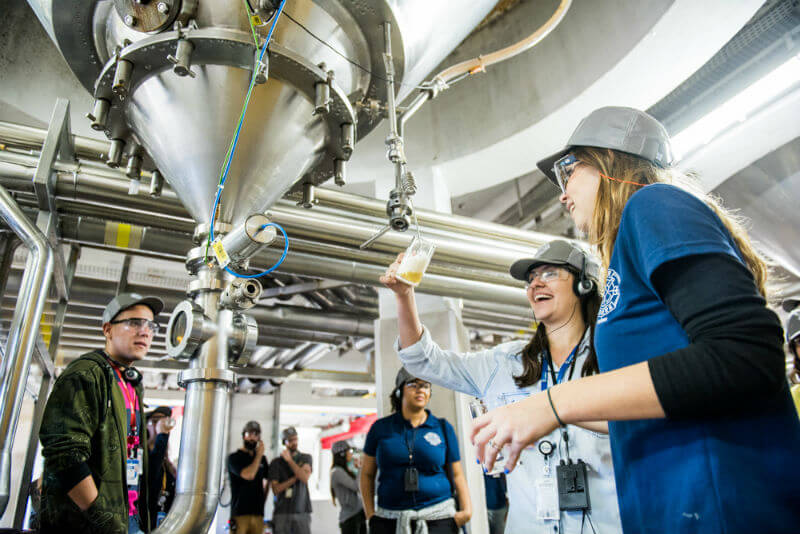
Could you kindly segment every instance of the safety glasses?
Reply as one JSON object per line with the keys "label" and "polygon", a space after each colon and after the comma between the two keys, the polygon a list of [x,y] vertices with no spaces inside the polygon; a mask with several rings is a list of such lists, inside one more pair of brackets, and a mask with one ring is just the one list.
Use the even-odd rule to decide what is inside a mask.
{"label": "safety glasses", "polygon": [[127,318],[122,320],[111,321],[110,324],[122,324],[126,328],[132,330],[143,330],[149,333],[154,334],[158,332],[160,325],[156,322],[143,318]]}
{"label": "safety glasses", "polygon": [[564,270],[557,267],[549,267],[541,270],[531,271],[528,276],[528,284],[526,285],[526,289],[532,286],[537,278],[544,283],[548,283],[559,279],[566,278],[567,272]]}
{"label": "safety glasses", "polygon": [[554,169],[556,180],[563,194],[566,193],[566,186],[568,181],[580,161],[572,154],[567,154],[555,162]]}

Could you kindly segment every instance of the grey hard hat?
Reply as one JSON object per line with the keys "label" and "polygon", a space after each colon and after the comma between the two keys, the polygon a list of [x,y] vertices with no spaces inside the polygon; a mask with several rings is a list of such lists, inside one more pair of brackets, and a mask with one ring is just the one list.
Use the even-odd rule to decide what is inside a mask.
{"label": "grey hard hat", "polygon": [[297,430],[293,427],[291,426],[284,429],[281,434],[281,441],[284,442],[298,435]]}
{"label": "grey hard hat", "polygon": [[657,120],[647,113],[633,108],[609,106],[597,109],[582,120],[569,139],[564,149],[538,162],[537,166],[551,182],[558,185],[553,168],[556,161],[568,153],[573,147],[582,146],[612,149],[641,157],[665,169],[673,163],[673,155],[670,139],[665,127]]}
{"label": "grey hard hat", "polygon": [[790,314],[785,328],[786,334],[786,340],[788,344],[800,337],[800,309],[794,311]]}
{"label": "grey hard hat", "polygon": [[353,448],[347,440],[343,440],[335,442],[332,446],[331,450],[333,454],[340,454],[344,453],[349,450]]}
{"label": "grey hard hat", "polygon": [[249,432],[261,434],[261,429],[260,425],[257,421],[251,420],[245,424],[243,429],[243,433]]}
{"label": "grey hard hat", "polygon": [[141,304],[147,306],[153,311],[154,317],[158,316],[164,308],[164,304],[162,300],[153,296],[143,296],[137,293],[121,293],[111,300],[106,307],[102,316],[102,321],[104,324],[111,321],[121,312],[133,306]]}
{"label": "grey hard hat", "polygon": [[519,259],[510,266],[510,273],[513,278],[527,282],[530,271],[542,265],[559,265],[570,266],[579,272],[585,268],[585,275],[597,282],[599,274],[599,265],[592,256],[577,245],[564,240],[554,240],[541,246],[536,252],[532,258]]}
{"label": "grey hard hat", "polygon": [[784,311],[788,313],[791,312],[800,305],[800,299],[786,299],[782,301],[782,307]]}

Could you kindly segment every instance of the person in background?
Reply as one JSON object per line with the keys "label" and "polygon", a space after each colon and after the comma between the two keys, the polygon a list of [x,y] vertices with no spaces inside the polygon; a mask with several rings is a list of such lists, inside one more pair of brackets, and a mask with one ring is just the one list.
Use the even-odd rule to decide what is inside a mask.
{"label": "person in background", "polygon": [[366,520],[361,501],[357,479],[358,471],[353,462],[353,450],[349,443],[345,440],[336,442],[332,446],[333,461],[330,476],[331,495],[335,506],[337,499],[341,505],[339,516],[339,523],[341,534],[366,534]]}
{"label": "person in background", "polygon": [[312,456],[298,451],[298,435],[295,427],[288,427],[282,431],[281,438],[284,447],[279,457],[274,459],[269,466],[269,478],[276,501],[273,513],[274,534],[310,534],[311,512],[312,511],[308,483],[312,473]]}
{"label": "person in background", "polygon": [[[793,366],[793,371],[790,377],[791,385],[790,389],[798,415],[800,416],[800,307],[792,311],[787,320],[785,330],[789,351],[792,356]],[[796,307],[797,304],[791,305],[790,309]],[[784,301],[784,310],[788,307]]]}
{"label": "person in background", "polygon": [[[599,265],[589,254],[576,244],[563,240],[554,240],[544,244],[530,257],[517,260],[510,268],[511,277],[527,283],[526,293],[533,316],[538,323],[534,334],[528,340],[513,340],[488,349],[464,353],[442,349],[420,321],[413,287],[398,281],[395,276],[399,261],[392,264],[379,280],[396,294],[399,337],[396,346],[400,362],[414,375],[444,387],[478,398],[489,409],[520,401],[531,396],[544,396],[549,387],[598,372],[593,339],[600,302],[597,280]],[[619,514],[610,445],[605,422],[591,422],[563,428],[541,436],[537,444],[522,451],[523,466],[507,476],[509,508],[504,534],[527,534],[532,531],[550,532],[556,529],[567,532],[578,532],[584,523],[606,534],[620,533],[622,529]],[[579,507],[576,502],[568,509],[560,509],[556,484],[561,462],[576,464],[579,460],[587,466],[588,506]]]}
{"label": "person in background", "polygon": [[495,476],[484,475],[485,494],[489,527],[489,534],[504,534],[505,530],[509,502],[506,495],[507,487],[505,475],[502,473]]}
{"label": "person in background", "polygon": [[159,298],[123,292],[110,301],[102,314],[102,329],[105,340],[105,349],[90,351],[68,365],[55,382],[45,408],[40,433],[44,462],[41,519],[41,533],[68,532],[115,534],[149,532],[148,461],[147,436],[144,425],[142,376],[133,364],[146,356],[159,326],[155,319],[165,306]]}
{"label": "person in background", "polygon": [[170,461],[168,454],[168,445],[169,435],[176,422],[171,418],[172,410],[169,406],[160,406],[146,414],[148,437],[149,461],[149,494],[150,526],[153,530],[162,522],[170,508],[175,497],[176,471],[175,465]]}
{"label": "person in background", "polygon": [[578,228],[599,250],[606,283],[594,338],[600,374],[558,384],[543,394],[492,410],[474,421],[472,438],[480,460],[492,466],[499,448],[508,447],[507,468],[513,469],[521,451],[560,426],[588,421],[608,420],[623,531],[638,534],[717,534],[721,532],[784,533],[800,523],[800,487],[793,469],[800,450],[800,424],[786,381],[782,328],[778,316],[767,307],[767,267],[753,246],[743,226],[710,197],[692,187],[674,166],[670,141],[665,127],[647,113],[632,108],[606,107],[594,111],[580,123],[564,149],[537,164],[544,174],[561,189],[561,200]]}
{"label": "person in background", "polygon": [[[456,435],[452,425],[444,419],[435,417],[426,407],[431,397],[431,384],[413,376],[402,367],[395,378],[395,387],[390,396],[393,414],[375,421],[367,434],[362,459],[360,486],[370,534],[409,534],[426,530],[431,534],[455,534],[471,517],[471,501],[461,463]],[[453,498],[454,489],[459,503],[459,511]],[[376,475],[377,479],[377,508],[375,504]]]}
{"label": "person in background", "polygon": [[248,421],[242,431],[243,446],[228,456],[228,470],[231,483],[231,517],[235,524],[237,534],[263,534],[264,508],[268,491],[268,464],[264,455],[264,445],[261,439],[261,427],[257,421]]}

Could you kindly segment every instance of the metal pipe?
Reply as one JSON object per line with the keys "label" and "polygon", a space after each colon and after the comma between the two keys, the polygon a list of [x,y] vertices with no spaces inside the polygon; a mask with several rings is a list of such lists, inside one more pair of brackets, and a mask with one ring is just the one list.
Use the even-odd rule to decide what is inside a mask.
{"label": "metal pipe", "polygon": [[[174,191],[165,187],[160,198],[153,198],[143,190],[139,196],[128,196],[129,182],[123,171],[110,169],[100,164],[93,166],[84,161],[77,163],[57,162],[56,169],[60,171],[56,188],[57,195],[73,199],[82,198],[113,201],[118,207],[121,200],[127,206],[143,209],[159,214],[168,214],[189,219],[187,212],[180,204]],[[454,237],[461,239],[464,234],[501,240],[514,246],[537,247],[560,236],[522,230],[512,227],[461,216],[420,209],[416,213],[421,225],[430,228],[436,228],[452,232]],[[375,218],[375,224],[381,224],[385,216],[385,202],[372,198],[316,187],[315,194],[321,204],[351,212],[365,214]],[[35,168],[37,161],[35,157],[0,150],[0,163],[15,164]],[[305,217],[306,224],[316,218],[315,211],[296,208],[290,200],[281,200],[271,209],[271,213],[280,213],[287,209],[294,209],[296,213]],[[33,192],[33,185],[27,180],[3,178],[2,183],[14,188]],[[1,168],[10,172],[9,164]]]}
{"label": "metal pipe", "polygon": [[[228,338],[232,312],[228,310],[218,311],[220,291],[205,291],[195,298],[210,319],[218,321],[218,333],[203,344],[197,356],[192,359],[189,371],[180,374],[186,388],[184,427],[181,437],[175,499],[165,521],[153,532],[157,534],[188,534],[207,531],[216,512],[222,487],[222,475],[226,451],[225,433],[218,430],[217,425],[227,420],[230,403],[229,389],[233,381],[233,375],[228,369]],[[220,270],[204,267],[199,276],[213,281],[221,276]]]}
{"label": "metal pipe", "polygon": [[[0,141],[7,144],[36,149],[41,147],[47,135],[47,129],[33,127],[2,121],[0,121]],[[72,140],[75,150],[78,155],[94,158],[101,158],[108,153],[110,143],[105,140],[98,140],[77,135],[72,135]]]}
{"label": "metal pipe", "polygon": [[0,216],[29,250],[25,271],[20,286],[18,304],[10,328],[0,375],[0,516],[5,512],[10,494],[11,452],[31,359],[39,329],[39,321],[49,289],[54,265],[54,254],[46,238],[38,228],[29,221],[4,188],[0,187]]}
{"label": "metal pipe", "polygon": [[292,369],[299,370],[305,368],[314,362],[320,359],[331,351],[333,347],[326,345],[317,345],[311,350],[296,361],[291,367]]}
{"label": "metal pipe", "polygon": [[373,337],[373,319],[366,319],[356,316],[298,307],[257,307],[250,309],[248,313],[254,317],[259,324],[271,325],[292,328],[305,328],[361,337]]}

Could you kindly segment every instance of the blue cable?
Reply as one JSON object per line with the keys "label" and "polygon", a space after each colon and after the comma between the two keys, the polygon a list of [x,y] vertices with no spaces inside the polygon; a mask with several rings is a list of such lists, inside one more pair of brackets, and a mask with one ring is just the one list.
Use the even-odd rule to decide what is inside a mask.
{"label": "blue cable", "polygon": [[[218,186],[211,214],[211,218],[209,234],[209,241],[213,243],[214,237],[214,219],[235,152],[238,142],[244,119],[249,102],[250,92],[254,84],[256,73],[257,65],[254,65],[253,72],[247,97],[244,104],[244,108],[239,121],[224,172],[221,180]],[[270,272],[279,266],[285,258],[288,248],[288,237],[283,229],[279,225],[272,223],[268,223],[280,229],[284,236],[285,240],[284,252],[278,263],[268,270],[256,275],[241,275],[233,271],[226,266],[225,270],[235,276],[242,278],[256,278],[264,275]],[[275,27],[284,7],[286,0],[282,0],[280,5],[274,17],[264,45],[259,55],[258,63],[261,63],[274,31]]]}
{"label": "blue cable", "polygon": [[269,226],[273,226],[279,229],[283,235],[285,243],[283,252],[278,262],[268,269],[265,270],[260,273],[252,275],[243,275],[235,272],[227,266],[224,267],[224,270],[233,275],[239,278],[244,278],[249,279],[258,278],[271,272],[281,265],[287,255],[289,247],[289,239],[286,233],[282,227],[276,223],[267,223],[262,226],[261,229],[262,230]]}

